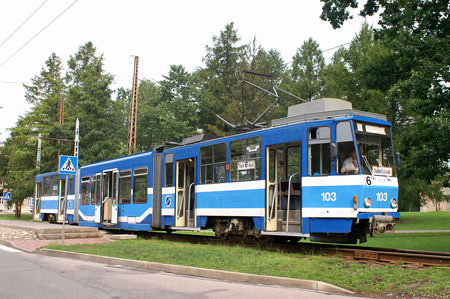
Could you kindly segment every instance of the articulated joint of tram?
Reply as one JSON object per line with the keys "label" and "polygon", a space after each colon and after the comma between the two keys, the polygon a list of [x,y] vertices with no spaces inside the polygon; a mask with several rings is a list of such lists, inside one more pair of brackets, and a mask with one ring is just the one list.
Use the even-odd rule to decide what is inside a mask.
{"label": "articulated joint of tram", "polygon": [[393,216],[387,215],[373,215],[373,216],[369,218],[369,228],[370,234],[373,238],[377,233],[394,233],[395,227],[395,221]]}

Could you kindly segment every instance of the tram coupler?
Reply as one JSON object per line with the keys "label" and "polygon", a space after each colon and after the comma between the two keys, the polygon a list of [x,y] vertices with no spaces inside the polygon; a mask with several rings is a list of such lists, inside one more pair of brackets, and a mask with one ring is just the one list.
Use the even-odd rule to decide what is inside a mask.
{"label": "tram coupler", "polygon": [[370,226],[370,234],[373,238],[377,233],[394,233],[395,229],[395,222],[393,217],[388,215],[373,215],[375,216],[369,218]]}

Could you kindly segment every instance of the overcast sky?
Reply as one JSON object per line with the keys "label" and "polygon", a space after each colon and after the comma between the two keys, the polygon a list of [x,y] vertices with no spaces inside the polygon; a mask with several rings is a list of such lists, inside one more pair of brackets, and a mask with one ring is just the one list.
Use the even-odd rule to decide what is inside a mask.
{"label": "overcast sky", "polygon": [[[0,105],[0,141],[5,141],[9,134],[7,129],[15,126],[19,116],[24,116],[31,106],[25,101],[23,83],[29,84],[32,77],[38,75],[48,57],[54,51],[62,60],[66,71],[66,61],[87,41],[92,41],[99,53],[104,53],[105,69],[115,77],[114,90],[118,87],[131,88],[132,83],[133,61],[132,55],[140,56],[139,71],[139,78],[159,80],[168,73],[170,64],[182,64],[189,71],[193,71],[197,68],[203,66],[202,58],[205,54],[205,45],[212,45],[212,35],[218,35],[227,23],[233,22],[243,42],[249,42],[255,37],[266,50],[274,48],[280,52],[285,62],[291,61],[294,54],[304,41],[311,37],[319,43],[322,51],[351,41],[360,29],[363,19],[358,17],[346,23],[341,29],[333,30],[330,25],[319,18],[322,4],[319,0],[238,1],[178,0],[153,1],[136,0],[16,0],[0,2]],[[41,5],[40,9],[14,34],[3,44],[6,39]],[[68,9],[57,20],[51,23],[64,9]],[[329,58],[334,51],[328,51],[325,56]],[[20,51],[14,55],[22,47]]]}

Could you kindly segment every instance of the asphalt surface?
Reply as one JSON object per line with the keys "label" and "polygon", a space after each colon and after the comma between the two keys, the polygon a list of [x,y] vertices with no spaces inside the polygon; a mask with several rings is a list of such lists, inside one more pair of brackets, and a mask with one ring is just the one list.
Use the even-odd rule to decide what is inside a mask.
{"label": "asphalt surface", "polygon": [[265,285],[258,285],[243,283],[236,283],[212,279],[170,274],[158,271],[138,270],[117,265],[109,265],[98,263],[26,253],[15,249],[0,245],[0,299],[23,298],[57,298],[61,299],[66,298],[174,298],[253,298],[257,299],[266,298],[308,298],[319,299],[349,298],[349,295],[339,295],[328,293],[295,288]]}

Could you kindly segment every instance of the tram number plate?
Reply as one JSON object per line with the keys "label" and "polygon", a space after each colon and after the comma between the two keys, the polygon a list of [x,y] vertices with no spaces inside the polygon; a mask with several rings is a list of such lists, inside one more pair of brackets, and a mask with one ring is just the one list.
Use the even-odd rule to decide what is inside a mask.
{"label": "tram number plate", "polygon": [[354,252],[354,258],[357,259],[362,259],[377,260],[378,258],[378,253],[374,252],[362,251],[358,251],[358,250]]}

